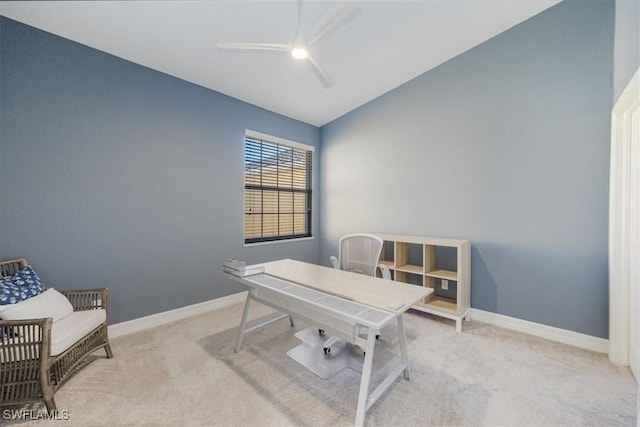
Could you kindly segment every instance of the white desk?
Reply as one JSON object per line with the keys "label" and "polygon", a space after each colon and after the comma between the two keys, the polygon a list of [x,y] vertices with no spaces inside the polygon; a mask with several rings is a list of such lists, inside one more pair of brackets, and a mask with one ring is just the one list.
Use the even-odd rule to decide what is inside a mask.
{"label": "white desk", "polygon": [[[240,351],[243,337],[246,333],[289,316],[300,317],[336,336],[364,348],[365,352],[356,415],[355,426],[364,425],[365,413],[403,372],[405,378],[409,379],[407,344],[402,315],[412,305],[434,291],[423,287],[385,280],[287,259],[258,265],[264,268],[264,273],[244,277],[228,276],[250,286],[243,312],[242,319],[236,345],[236,351]],[[400,362],[370,394],[369,389],[374,353],[375,333],[396,319],[400,351]],[[286,314],[247,329],[246,324],[249,302],[253,299]],[[361,327],[369,328],[365,339],[360,335]]]}

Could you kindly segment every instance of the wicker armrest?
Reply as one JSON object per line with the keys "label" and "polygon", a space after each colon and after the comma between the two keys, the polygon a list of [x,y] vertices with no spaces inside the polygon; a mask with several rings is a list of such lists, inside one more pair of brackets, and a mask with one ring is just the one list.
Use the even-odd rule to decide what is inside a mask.
{"label": "wicker armrest", "polygon": [[107,310],[108,306],[108,288],[97,288],[93,289],[71,290],[64,290],[56,289],[61,293],[66,296],[74,308],[74,311],[79,311],[97,309],[101,308]]}
{"label": "wicker armrest", "polygon": [[[51,336],[52,318],[42,318],[38,319],[18,320],[0,320],[0,361],[5,364],[11,362],[18,362],[26,360],[40,359],[44,362],[50,357],[50,342]],[[0,384],[9,378],[0,378]],[[2,375],[6,374],[5,370]]]}

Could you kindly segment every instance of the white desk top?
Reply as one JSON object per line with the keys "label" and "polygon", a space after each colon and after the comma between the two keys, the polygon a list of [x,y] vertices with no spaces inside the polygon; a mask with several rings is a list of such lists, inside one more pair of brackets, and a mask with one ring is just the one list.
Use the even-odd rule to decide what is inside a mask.
{"label": "white desk top", "polygon": [[[257,265],[265,267],[265,273],[277,277],[314,289],[397,314],[403,313],[412,305],[433,292],[430,288],[377,278],[289,259],[285,259]],[[406,304],[400,307],[394,305],[398,300]]]}
{"label": "white desk top", "polygon": [[[283,304],[282,295],[286,295],[298,301],[298,315],[306,316],[319,309],[325,313],[331,313],[332,317],[343,320],[348,319],[351,323],[369,327],[379,330],[395,318],[395,314],[391,312],[353,301],[348,300],[286,280],[266,274],[257,274],[244,277],[241,279],[252,286],[257,286],[257,291],[254,295],[259,301]],[[275,291],[279,296],[275,298],[264,291],[268,290]],[[284,306],[291,310],[293,306],[291,301]]]}

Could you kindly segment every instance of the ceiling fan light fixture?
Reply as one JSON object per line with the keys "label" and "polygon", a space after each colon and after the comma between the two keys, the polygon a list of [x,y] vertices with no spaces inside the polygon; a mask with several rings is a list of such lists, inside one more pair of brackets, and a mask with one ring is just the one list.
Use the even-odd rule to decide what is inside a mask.
{"label": "ceiling fan light fixture", "polygon": [[297,27],[292,41],[288,44],[262,43],[216,43],[217,48],[223,50],[248,51],[262,51],[279,52],[291,55],[296,60],[308,65],[322,85],[327,89],[332,86],[332,80],[323,67],[310,55],[309,51],[317,42],[342,28],[360,13],[362,8],[356,2],[338,1],[325,12],[316,22],[311,30],[303,36],[300,25],[301,19],[301,4],[302,0],[298,0],[298,14]]}
{"label": "ceiling fan light fixture", "polygon": [[294,47],[291,51],[291,54],[294,58],[299,59],[304,59],[308,57],[308,52],[306,48],[300,46],[296,46],[298,47]]}

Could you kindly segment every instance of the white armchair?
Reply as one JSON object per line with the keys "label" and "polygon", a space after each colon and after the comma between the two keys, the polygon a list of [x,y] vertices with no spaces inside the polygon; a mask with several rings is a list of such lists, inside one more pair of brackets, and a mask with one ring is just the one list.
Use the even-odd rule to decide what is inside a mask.
{"label": "white armchair", "polygon": [[[113,358],[107,332],[108,288],[76,290],[58,290],[44,287],[26,259],[0,260],[0,340],[0,407],[26,404],[43,401],[48,411],[56,411],[54,394],[70,377],[91,361],[90,355],[95,351],[104,348],[107,358]],[[17,294],[21,302],[15,302]]]}

